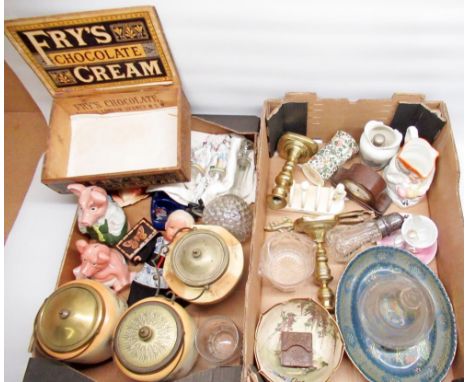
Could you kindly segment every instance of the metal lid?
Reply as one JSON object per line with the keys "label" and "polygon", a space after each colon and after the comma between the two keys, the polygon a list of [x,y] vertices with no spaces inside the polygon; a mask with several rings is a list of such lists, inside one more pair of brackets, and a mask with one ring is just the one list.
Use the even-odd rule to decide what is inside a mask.
{"label": "metal lid", "polygon": [[381,217],[376,220],[377,225],[383,237],[387,236],[398,229],[400,229],[404,221],[404,217],[398,213],[391,213]]}
{"label": "metal lid", "polygon": [[114,340],[114,352],[124,367],[133,372],[141,374],[157,372],[169,364],[178,354],[182,346],[184,335],[182,320],[174,309],[161,301],[150,300],[131,308],[126,312],[120,321],[116,329]]}
{"label": "metal lid", "polygon": [[221,236],[215,232],[203,229],[197,229],[185,234],[180,240],[175,243],[172,253],[171,260],[172,267],[177,278],[181,280],[184,284],[195,287],[199,287],[208,285],[219,279],[223,275],[227,268],[229,261],[229,251],[225,242]]}
{"label": "metal lid", "polygon": [[44,302],[37,315],[35,325],[35,334],[40,344],[47,349],[59,353],[63,353],[75,351],[90,343],[99,330],[103,322],[104,314],[104,304],[100,295],[91,287],[87,285],[83,285],[71,284],[58,289]]}

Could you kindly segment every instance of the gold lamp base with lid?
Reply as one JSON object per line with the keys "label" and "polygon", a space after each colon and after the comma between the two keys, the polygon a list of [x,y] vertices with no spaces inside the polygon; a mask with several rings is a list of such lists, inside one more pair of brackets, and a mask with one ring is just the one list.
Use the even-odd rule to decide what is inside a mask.
{"label": "gold lamp base with lid", "polygon": [[298,163],[305,163],[318,151],[318,144],[311,139],[302,135],[294,133],[285,133],[280,139],[277,146],[277,150],[280,157],[286,160],[281,172],[275,177],[275,186],[273,189],[271,194],[267,196],[267,203],[270,208],[276,210],[283,208],[287,205],[288,196],[293,182],[293,170]]}

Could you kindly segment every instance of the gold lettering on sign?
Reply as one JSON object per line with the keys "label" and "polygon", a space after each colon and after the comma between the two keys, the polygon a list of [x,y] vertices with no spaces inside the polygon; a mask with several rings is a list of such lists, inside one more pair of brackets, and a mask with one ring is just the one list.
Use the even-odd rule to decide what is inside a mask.
{"label": "gold lettering on sign", "polygon": [[23,32],[47,66],[52,66],[57,63],[50,59],[45,50],[54,50],[68,48],[73,48],[77,46],[88,46],[83,36],[86,34],[89,39],[94,43],[101,44],[106,44],[112,42],[112,37],[106,30],[104,25],[96,25],[89,27],[83,27],[67,28],[63,30],[59,29],[53,30],[35,30]]}
{"label": "gold lettering on sign", "polygon": [[62,52],[57,52],[49,53],[48,56],[51,62],[56,66],[67,66],[79,64],[90,64],[100,62],[119,61],[125,59],[129,59],[142,58],[146,57],[145,50],[141,44],[129,45],[100,48],[84,49]]}
{"label": "gold lettering on sign", "polygon": [[161,69],[157,60],[149,60],[151,61],[128,62],[124,63],[123,66],[116,64],[110,64],[98,66],[78,66],[72,69],[74,76],[79,80],[86,83],[99,82],[120,79],[127,79],[136,78],[144,76],[154,76],[162,74]]}

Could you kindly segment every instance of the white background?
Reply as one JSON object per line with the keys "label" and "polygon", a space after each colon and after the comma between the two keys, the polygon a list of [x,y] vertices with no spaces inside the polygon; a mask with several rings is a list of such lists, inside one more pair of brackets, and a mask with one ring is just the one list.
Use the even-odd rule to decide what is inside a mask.
{"label": "white background", "polygon": [[[430,100],[443,100],[447,103],[459,153],[463,147],[463,0],[428,0],[298,1],[230,1],[200,0],[196,1],[86,0],[63,1],[49,0],[5,0],[5,19],[90,10],[152,4],[156,7],[183,83],[184,90],[191,104],[193,113],[220,114],[260,114],[263,101],[268,98],[281,97],[286,91],[316,91],[320,97],[375,98],[388,98],[395,92],[424,92]],[[37,171],[23,208],[5,246],[5,381],[17,381],[22,379],[28,354],[27,349],[35,313],[43,300],[53,289],[75,210],[75,198],[56,194],[40,184],[40,175]],[[52,98],[5,38],[5,59],[23,82],[48,119]]]}

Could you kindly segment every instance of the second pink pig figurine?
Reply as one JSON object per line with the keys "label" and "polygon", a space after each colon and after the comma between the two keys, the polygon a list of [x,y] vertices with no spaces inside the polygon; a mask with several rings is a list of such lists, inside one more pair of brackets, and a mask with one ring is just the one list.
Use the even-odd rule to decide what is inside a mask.
{"label": "second pink pig figurine", "polygon": [[127,220],[123,209],[115,203],[103,188],[95,186],[87,187],[81,184],[71,184],[66,188],[78,197],[78,227],[81,232],[87,234],[92,238],[108,245],[113,246],[118,243],[127,232]]}
{"label": "second pink pig figurine", "polygon": [[118,292],[131,282],[131,274],[123,256],[118,251],[100,243],[89,243],[84,240],[77,240],[76,245],[81,257],[81,265],[73,269],[73,273],[77,279],[89,278],[100,282],[112,288]]}

